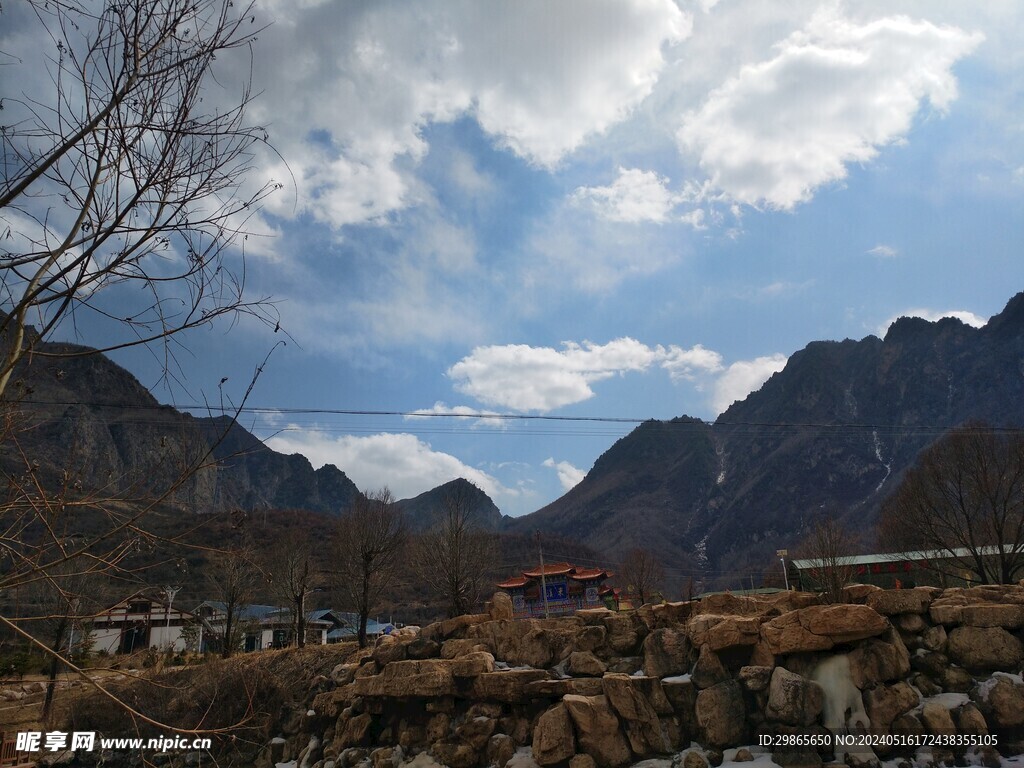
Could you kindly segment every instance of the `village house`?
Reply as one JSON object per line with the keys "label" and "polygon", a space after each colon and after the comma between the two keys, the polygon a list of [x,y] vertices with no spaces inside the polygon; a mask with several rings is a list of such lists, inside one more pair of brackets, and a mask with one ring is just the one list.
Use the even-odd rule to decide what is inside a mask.
{"label": "village house", "polygon": [[566,562],[558,562],[524,571],[497,584],[498,588],[508,592],[512,599],[514,618],[544,617],[546,613],[551,616],[570,614],[582,609],[604,607],[618,609],[618,591],[604,584],[605,580],[613,576],[612,572],[599,568],[582,568]]}
{"label": "village house", "polygon": [[186,642],[181,629],[196,620],[193,614],[173,606],[173,600],[168,600],[166,595],[151,596],[139,591],[91,618],[90,647],[91,652],[120,653],[130,653],[151,648],[162,650],[185,651]]}

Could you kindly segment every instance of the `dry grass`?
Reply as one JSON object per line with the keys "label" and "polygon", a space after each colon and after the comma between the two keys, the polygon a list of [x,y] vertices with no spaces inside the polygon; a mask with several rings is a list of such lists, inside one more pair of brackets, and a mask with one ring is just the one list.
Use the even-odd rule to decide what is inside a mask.
{"label": "dry grass", "polygon": [[225,757],[224,764],[247,759],[280,729],[281,722],[306,701],[313,688],[318,688],[318,678],[329,676],[332,669],[358,652],[354,642],[335,645],[258,652],[240,655],[228,660],[214,659],[187,667],[133,673],[109,685],[123,703],[167,727],[159,727],[138,718],[94,690],[58,698],[55,722],[66,731],[92,730],[111,736],[150,736],[169,735],[172,729],[206,732],[214,738],[214,751]]}

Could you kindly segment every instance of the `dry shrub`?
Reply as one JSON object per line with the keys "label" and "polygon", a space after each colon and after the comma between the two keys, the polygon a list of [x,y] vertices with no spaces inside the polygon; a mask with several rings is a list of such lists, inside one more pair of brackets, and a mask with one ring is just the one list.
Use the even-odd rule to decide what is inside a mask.
{"label": "dry shrub", "polygon": [[[250,760],[257,750],[279,731],[282,723],[289,714],[305,704],[311,693],[337,664],[347,661],[357,649],[352,642],[336,645],[258,652],[227,659],[215,659],[193,666],[162,671],[143,671],[121,679],[104,678],[104,685],[132,708],[153,719],[180,729],[207,731],[214,743],[213,750],[225,766]],[[59,703],[57,724],[65,731],[95,731],[106,736],[151,737],[171,734],[130,714],[93,688]]]}

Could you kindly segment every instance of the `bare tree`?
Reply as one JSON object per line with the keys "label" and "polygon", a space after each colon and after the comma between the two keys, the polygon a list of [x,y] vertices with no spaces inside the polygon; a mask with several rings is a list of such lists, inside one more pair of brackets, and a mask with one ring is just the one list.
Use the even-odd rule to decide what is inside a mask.
{"label": "bare tree", "polygon": [[853,555],[857,547],[857,538],[841,522],[835,513],[827,512],[816,521],[800,548],[801,556],[814,562],[811,572],[811,576],[821,590],[828,603],[843,603],[843,588],[852,581],[855,574]]}
{"label": "bare tree", "polygon": [[641,604],[646,603],[648,598],[657,590],[664,579],[664,570],[659,560],[648,550],[641,548],[635,548],[627,552],[623,560],[621,575],[630,590],[638,597]]}
{"label": "bare tree", "polygon": [[[0,129],[3,178],[0,188],[0,311],[0,335],[6,342],[0,362],[0,396],[5,392],[17,362],[34,351],[67,318],[84,311],[108,321],[106,332],[119,337],[100,351],[161,340],[224,315],[249,314],[270,322],[268,301],[243,297],[244,272],[231,247],[245,242],[247,224],[275,183],[248,190],[245,185],[255,146],[268,138],[265,129],[247,124],[245,114],[251,95],[245,82],[230,96],[216,78],[215,61],[231,50],[248,49],[257,34],[251,3],[236,4],[230,0],[110,0],[100,4],[30,0],[13,11],[16,22],[37,24],[47,47],[49,94],[21,91],[38,62],[25,62],[24,79],[7,69],[0,92],[4,122]],[[104,301],[104,295],[117,292],[117,302]],[[66,348],[61,355],[90,353]],[[26,332],[31,322],[39,334]]]}
{"label": "bare tree", "polygon": [[218,554],[208,568],[207,579],[213,595],[223,606],[224,620],[215,630],[220,647],[221,657],[228,658],[242,645],[246,628],[242,617],[255,596],[258,589],[264,581],[263,572],[257,564],[256,554],[251,544],[245,543],[241,547]]}
{"label": "bare tree", "polygon": [[[21,470],[6,470],[0,501],[0,592],[46,587],[68,604],[49,618],[58,622],[72,605],[64,579],[137,578],[137,569],[153,565],[149,551],[178,539],[157,534],[144,521],[159,514],[190,479],[214,466],[210,446],[189,446],[176,457],[159,445],[160,462],[175,462],[173,478],[156,488],[148,477],[116,478],[90,485],[71,467],[42,467],[22,452],[17,437],[24,426],[11,383],[16,369],[36,357],[93,355],[98,350],[43,343],[87,318],[103,329],[99,352],[158,341],[170,355],[170,339],[182,331],[243,313],[273,323],[273,305],[243,295],[246,231],[273,184],[246,187],[254,150],[267,139],[266,131],[245,121],[250,87],[221,66],[239,53],[249,63],[250,45],[259,31],[249,3],[226,0],[28,0],[0,8],[5,29],[36,29],[40,61],[6,55],[0,95],[0,438],[6,457],[21,463]],[[161,725],[85,674],[19,617],[0,615],[1,626],[77,673],[136,720]],[[80,524],[87,535],[69,537]]]}
{"label": "bare tree", "polygon": [[453,617],[466,613],[481,600],[496,564],[497,546],[494,534],[480,527],[477,508],[477,497],[471,484],[460,482],[451,486],[435,513],[432,527],[418,537],[413,548],[413,562],[419,577],[445,600],[448,616]]}
{"label": "bare tree", "polygon": [[383,591],[387,589],[395,576],[395,568],[405,546],[407,534],[402,512],[393,503],[391,492],[386,487],[357,498],[350,508],[343,513],[338,522],[336,538],[335,569],[339,587],[348,597],[359,616],[358,641],[361,648],[367,645],[367,622]]}
{"label": "bare tree", "polygon": [[270,548],[265,557],[265,565],[272,593],[289,607],[292,617],[293,636],[297,647],[304,647],[307,621],[307,600],[314,590],[320,577],[320,571],[314,555],[314,544],[306,529],[296,526],[290,528],[279,538],[269,543]]}
{"label": "bare tree", "polygon": [[922,453],[897,490],[883,504],[879,536],[894,548],[926,551],[922,557],[940,571],[944,568],[937,561],[952,563],[954,568],[969,571],[979,583],[1013,583],[1024,573],[1024,437],[1018,431],[996,430],[984,423],[972,422],[952,430]]}

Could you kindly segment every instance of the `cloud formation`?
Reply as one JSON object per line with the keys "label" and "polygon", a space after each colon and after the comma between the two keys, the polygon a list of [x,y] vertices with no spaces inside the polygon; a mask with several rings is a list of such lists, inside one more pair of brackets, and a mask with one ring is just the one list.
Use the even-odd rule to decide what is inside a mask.
{"label": "cloud formation", "polygon": [[[462,1],[414,6],[386,2],[349,6],[341,13],[336,3],[269,4],[274,23],[262,36],[263,54],[256,59],[256,83],[266,94],[253,106],[258,120],[272,125],[275,146],[286,160],[260,164],[278,181],[298,180],[298,209],[335,228],[354,223],[379,221],[422,197],[411,169],[430,151],[424,128],[469,116],[498,144],[532,164],[550,169],[594,136],[623,120],[651,93],[666,62],[663,49],[688,37],[692,20],[670,0],[569,0],[555,4],[532,0],[507,5]],[[294,216],[293,199],[280,195],[274,213]],[[267,55],[267,46],[281,55]]]}
{"label": "cloud formation", "polygon": [[273,450],[287,454],[300,453],[306,456],[316,468],[328,463],[339,466],[361,490],[365,491],[387,486],[398,499],[412,497],[451,480],[461,477],[471,481],[494,499],[516,495],[517,491],[505,487],[491,475],[469,466],[450,454],[434,450],[429,444],[408,433],[382,433],[364,436],[343,435],[333,436],[314,428],[310,429],[290,425],[286,429],[265,442]]}
{"label": "cloud formation", "polygon": [[872,161],[883,147],[902,140],[926,100],[936,112],[945,112],[958,93],[952,66],[981,42],[982,35],[901,16],[883,18],[860,24],[827,10],[817,13],[804,28],[776,45],[774,58],[743,67],[739,73],[712,91],[702,106],[686,115],[677,135],[681,150],[696,157],[713,186],[734,200],[754,206],[788,209],[808,200],[819,186],[846,178],[848,165]]}
{"label": "cloud formation", "polygon": [[653,222],[662,224],[668,220],[673,209],[683,199],[668,189],[669,180],[653,171],[643,171],[639,169],[627,169],[619,167],[617,177],[610,186],[578,187],[572,195],[572,200],[579,205],[590,206],[600,217],[613,221],[628,223]]}
{"label": "cloud formation", "polygon": [[587,473],[566,461],[556,462],[551,456],[544,461],[542,465],[555,470],[563,490],[567,492],[581,482]]}
{"label": "cloud formation", "polygon": [[711,405],[717,415],[736,399],[741,399],[758,387],[772,374],[784,366],[787,358],[780,354],[725,365],[720,354],[699,344],[689,349],[674,345],[650,347],[627,336],[604,344],[565,342],[562,349],[524,345],[501,345],[480,347],[451,367],[447,373],[457,390],[491,406],[510,408],[518,411],[542,413],[588,400],[596,394],[591,385],[614,376],[646,371],[655,365],[668,372],[673,382],[695,382],[700,390],[710,384],[713,392]]}

